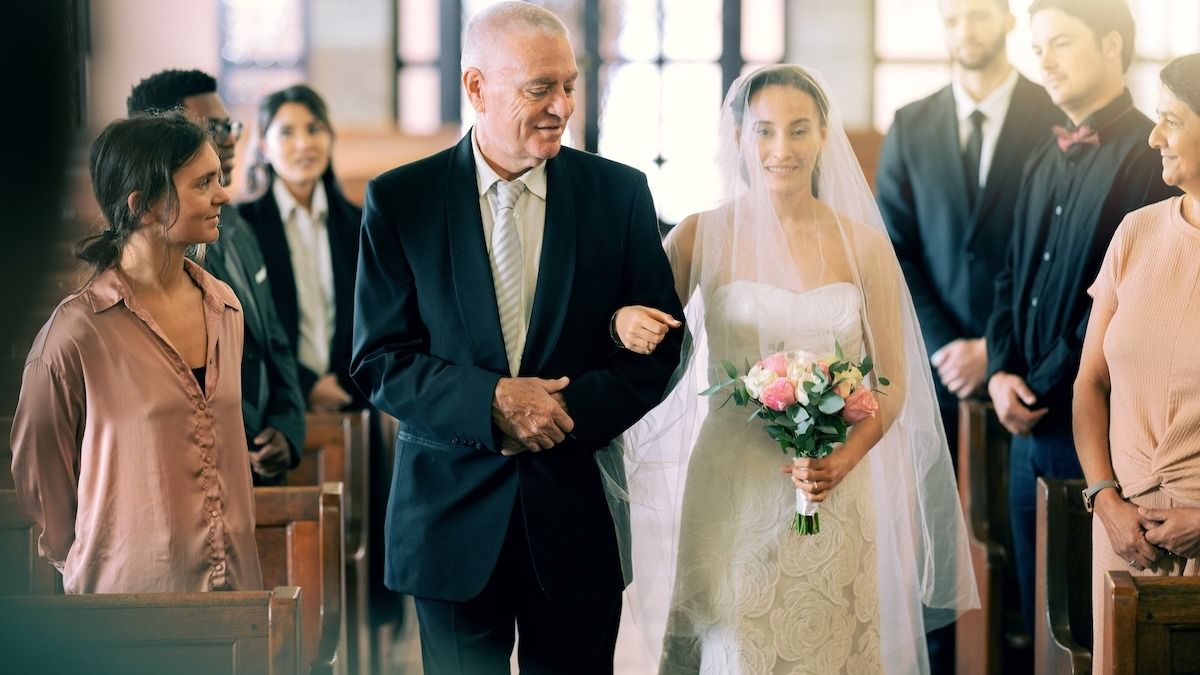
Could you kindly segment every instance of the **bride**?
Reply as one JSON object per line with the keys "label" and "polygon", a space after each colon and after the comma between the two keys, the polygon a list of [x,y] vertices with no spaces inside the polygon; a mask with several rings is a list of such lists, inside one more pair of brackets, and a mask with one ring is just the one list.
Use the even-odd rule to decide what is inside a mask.
{"label": "bride", "polygon": [[[803,68],[785,65],[760,69],[734,82],[722,109],[720,167],[728,195],[718,207],[684,219],[665,240],[692,337],[671,395],[626,436],[626,468],[633,534],[631,607],[645,634],[660,648],[662,673],[852,673],[928,671],[924,634],[978,604],[953,474],[911,300],[868,187],[826,90]],[[877,372],[890,380],[875,416],[853,427],[845,443],[827,458],[789,460],[744,409],[698,395],[722,360],[743,367],[778,349],[831,353],[837,344],[852,361],[871,355]],[[676,321],[653,308],[626,307],[613,319],[617,334],[628,350],[648,355]],[[821,531],[812,537],[791,530],[796,489],[820,503]]]}

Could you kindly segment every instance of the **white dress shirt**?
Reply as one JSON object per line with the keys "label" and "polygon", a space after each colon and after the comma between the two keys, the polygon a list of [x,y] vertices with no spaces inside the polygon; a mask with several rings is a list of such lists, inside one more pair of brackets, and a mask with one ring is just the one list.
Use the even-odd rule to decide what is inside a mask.
{"label": "white dress shirt", "polygon": [[312,197],[311,210],[306,209],[298,203],[280,179],[276,178],[273,185],[273,194],[280,212],[289,249],[296,288],[299,313],[299,332],[297,350],[297,358],[300,363],[320,376],[328,372],[331,341],[333,336],[335,313],[333,289],[333,274],[329,238],[327,230],[328,210],[327,196],[322,182],[317,180]]}
{"label": "white dress shirt", "polygon": [[1009,76],[1002,84],[982,101],[976,102],[961,84],[956,80],[952,80],[952,90],[956,106],[961,152],[965,150],[972,128],[970,117],[975,110],[980,110],[985,116],[982,128],[983,139],[979,170],[979,189],[985,186],[990,167],[997,143],[1018,79],[1018,71],[1013,67]]}
{"label": "white dress shirt", "polygon": [[[516,354],[508,354],[510,374],[515,377],[519,370],[536,290],[545,223],[547,190],[546,165],[544,161],[515,179],[525,183],[527,189],[519,197],[513,210],[523,257],[521,308],[522,319],[518,336],[515,342],[520,345]],[[497,208],[495,183],[503,179],[485,160],[472,130],[472,145],[476,169],[480,211],[488,254],[494,265],[492,238]]]}

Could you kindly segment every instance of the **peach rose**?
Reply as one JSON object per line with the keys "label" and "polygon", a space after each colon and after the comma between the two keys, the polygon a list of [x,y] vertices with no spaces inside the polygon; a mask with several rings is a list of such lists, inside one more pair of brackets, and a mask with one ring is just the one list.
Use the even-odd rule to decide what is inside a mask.
{"label": "peach rose", "polygon": [[781,378],[775,380],[763,389],[760,400],[765,407],[780,412],[784,411],[797,401],[795,387],[785,378]]}
{"label": "peach rose", "polygon": [[874,416],[878,410],[879,406],[873,393],[870,389],[863,387],[854,392],[846,401],[841,415],[845,421],[852,425]]}

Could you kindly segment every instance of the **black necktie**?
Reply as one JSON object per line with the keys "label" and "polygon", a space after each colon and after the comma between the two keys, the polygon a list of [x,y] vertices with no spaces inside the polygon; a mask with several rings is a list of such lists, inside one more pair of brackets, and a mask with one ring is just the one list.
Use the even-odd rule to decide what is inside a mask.
{"label": "black necktie", "polygon": [[982,127],[986,116],[978,109],[971,113],[969,120],[971,124],[971,130],[963,154],[964,174],[966,178],[967,186],[968,202],[973,209],[979,188],[980,166],[983,141],[983,134]]}

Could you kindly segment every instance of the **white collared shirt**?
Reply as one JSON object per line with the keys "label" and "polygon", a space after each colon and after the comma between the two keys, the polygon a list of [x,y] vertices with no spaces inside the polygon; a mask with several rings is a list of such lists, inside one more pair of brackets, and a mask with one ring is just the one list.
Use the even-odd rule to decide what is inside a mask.
{"label": "white collared shirt", "polygon": [[273,195],[279,208],[289,249],[295,282],[299,315],[299,327],[297,360],[319,376],[328,373],[331,341],[333,336],[335,314],[332,261],[327,227],[328,213],[327,196],[321,180],[317,180],[312,197],[311,210],[304,209],[288,190],[283,181],[277,178],[273,184]]}
{"label": "white collared shirt", "polygon": [[[520,345],[516,354],[508,354],[510,374],[516,376],[519,370],[535,296],[545,224],[547,188],[546,165],[544,161],[515,179],[525,183],[527,189],[519,197],[513,210],[523,257],[521,309],[523,320],[515,343]],[[475,161],[480,210],[486,247],[494,272],[495,260],[493,254],[492,237],[497,209],[495,183],[502,179],[484,159],[472,129],[472,147]]]}
{"label": "white collared shirt", "polygon": [[1010,74],[1002,84],[981,102],[976,102],[957,80],[952,81],[952,90],[956,106],[960,145],[960,151],[964,151],[972,130],[970,116],[977,108],[986,116],[982,126],[983,139],[979,171],[979,188],[985,186],[998,140],[1018,79],[1018,71],[1012,67]]}

